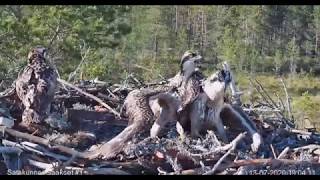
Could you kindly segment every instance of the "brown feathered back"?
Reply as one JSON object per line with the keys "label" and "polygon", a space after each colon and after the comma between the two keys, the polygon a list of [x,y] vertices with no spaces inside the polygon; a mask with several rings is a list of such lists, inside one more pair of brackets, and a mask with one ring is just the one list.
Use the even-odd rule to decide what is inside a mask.
{"label": "brown feathered back", "polygon": [[49,112],[50,105],[53,99],[55,91],[57,84],[57,74],[55,70],[51,66],[45,62],[45,48],[41,48],[37,47],[30,52],[28,56],[28,65],[20,72],[16,81],[16,91],[19,98],[22,102],[25,107],[25,110],[22,116],[23,123],[29,124],[33,122],[37,123],[42,121],[46,116]]}

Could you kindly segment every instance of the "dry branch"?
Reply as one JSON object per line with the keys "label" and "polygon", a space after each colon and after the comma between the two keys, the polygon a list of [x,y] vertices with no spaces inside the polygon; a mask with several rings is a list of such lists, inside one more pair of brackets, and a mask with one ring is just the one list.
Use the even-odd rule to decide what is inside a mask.
{"label": "dry branch", "polygon": [[295,151],[305,150],[314,151],[316,149],[320,149],[320,145],[315,144],[311,144],[309,145],[308,145],[296,148],[292,149]]}
{"label": "dry branch", "polygon": [[294,118],[291,111],[291,107],[290,98],[288,94],[286,84],[285,84],[283,79],[281,77],[280,80],[283,86],[286,96],[287,103],[288,115],[290,119],[291,117],[291,121],[294,121]]}
{"label": "dry branch", "polygon": [[53,171],[57,171],[57,172],[61,169],[65,172],[63,173],[67,173],[71,175],[75,175],[79,174],[80,175],[84,174],[93,175],[99,175],[97,174],[104,175],[128,175],[130,174],[117,168],[101,168],[91,167],[83,168],[67,166],[65,167],[60,167],[59,168],[58,163],[54,163],[50,164],[37,161],[29,159],[28,162],[29,164],[41,169],[42,169],[46,170],[40,174],[50,174],[56,173]]}
{"label": "dry branch", "polygon": [[290,149],[289,147],[286,147],[279,155],[277,158],[277,159],[281,159],[285,157],[285,156],[288,152]]}
{"label": "dry branch", "polygon": [[73,85],[62,79],[58,79],[58,83],[59,82],[68,86],[74,89],[83,94],[96,101],[106,108],[111,112],[117,116],[118,117],[120,117],[120,114],[105,103],[99,98],[93,95],[86,92],[85,92],[79,88]]}
{"label": "dry branch", "polygon": [[270,159],[258,159],[242,160],[238,160],[226,166],[225,168],[234,168],[242,166],[250,166],[248,165],[256,166],[263,165],[276,166],[281,164],[284,165],[295,165],[308,164],[313,165],[320,166],[320,163],[316,162],[291,160],[292,159],[274,159],[268,158]]}
{"label": "dry branch", "polygon": [[49,140],[43,138],[28,134],[29,133],[23,133],[12,129],[6,128],[5,131],[5,133],[7,133],[12,136],[19,138],[26,139],[33,142],[43,145],[47,146],[49,148],[54,150],[58,150],[62,152],[67,154],[72,155],[76,154],[78,157],[82,158],[86,158],[90,157],[91,153],[92,152],[79,152],[71,148],[60,145],[51,145]]}
{"label": "dry branch", "polygon": [[21,149],[24,150],[36,153],[40,155],[51,157],[60,160],[67,160],[69,159],[65,156],[58,154],[50,152],[46,149],[36,144],[29,142],[24,142],[24,144],[28,143],[31,147],[14,142],[7,140],[2,140],[2,142],[5,146],[16,147]]}
{"label": "dry branch", "polygon": [[214,174],[217,169],[218,169],[220,165],[229,154],[231,154],[231,152],[235,150],[236,147],[239,142],[240,141],[244,138],[246,133],[242,133],[240,134],[229,144],[225,146],[224,147],[224,148],[228,148],[229,149],[227,153],[222,156],[214,166],[213,169],[203,174],[206,175],[210,175]]}

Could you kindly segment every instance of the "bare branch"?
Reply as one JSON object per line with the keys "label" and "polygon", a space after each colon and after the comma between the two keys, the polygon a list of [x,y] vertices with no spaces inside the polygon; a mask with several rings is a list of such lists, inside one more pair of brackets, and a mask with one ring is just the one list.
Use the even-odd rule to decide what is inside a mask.
{"label": "bare branch", "polygon": [[218,169],[220,165],[229,154],[235,150],[237,144],[244,138],[246,133],[242,133],[240,134],[229,144],[223,147],[225,148],[229,148],[228,152],[221,157],[218,162],[214,165],[213,169],[203,174],[206,175],[210,175],[214,174],[217,169]]}
{"label": "bare branch", "polygon": [[113,109],[108,105],[105,103],[99,98],[93,95],[86,92],[85,92],[79,88],[66,81],[62,79],[58,79],[58,82],[62,83],[60,84],[65,84],[65,85],[70,87],[76,90],[82,94],[83,94],[96,101],[106,108],[111,112],[117,116],[118,117],[120,117],[120,113],[119,113]]}

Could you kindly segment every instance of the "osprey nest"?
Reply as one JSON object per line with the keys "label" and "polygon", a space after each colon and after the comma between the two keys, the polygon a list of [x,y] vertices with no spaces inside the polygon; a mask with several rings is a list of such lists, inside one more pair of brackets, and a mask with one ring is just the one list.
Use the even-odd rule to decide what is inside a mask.
{"label": "osprey nest", "polygon": [[[32,125],[24,124],[21,118],[25,106],[19,99],[14,91],[15,86],[0,94],[0,124],[1,132],[0,151],[2,155],[0,159],[0,174],[66,174],[70,175],[83,174],[114,174],[119,175],[142,174],[165,175],[182,175],[195,174],[210,175],[214,174],[243,175],[295,175],[320,174],[320,134],[311,129],[297,130],[291,119],[285,116],[288,107],[281,107],[272,99],[257,80],[252,80],[252,84],[260,94],[263,103],[257,105],[243,104],[239,105],[252,121],[261,137],[261,144],[255,152],[251,149],[252,139],[250,133],[242,129],[226,128],[227,142],[222,141],[220,135],[213,130],[208,130],[196,139],[187,132],[184,137],[179,134],[175,122],[168,122],[159,135],[151,137],[149,133],[154,121],[149,109],[139,112],[130,112],[131,105],[139,109],[141,104],[148,103],[142,100],[133,105],[127,98],[138,89],[143,89],[152,96],[157,94],[167,82],[145,83],[131,75],[121,84],[109,84],[98,80],[82,81],[71,83],[58,78],[58,87],[51,104],[50,114],[44,117],[42,122],[39,113],[39,122]],[[142,120],[137,121],[130,119],[130,115],[136,118],[141,116]],[[227,101],[231,104],[237,99],[226,97]],[[130,104],[124,108],[125,103]]]}

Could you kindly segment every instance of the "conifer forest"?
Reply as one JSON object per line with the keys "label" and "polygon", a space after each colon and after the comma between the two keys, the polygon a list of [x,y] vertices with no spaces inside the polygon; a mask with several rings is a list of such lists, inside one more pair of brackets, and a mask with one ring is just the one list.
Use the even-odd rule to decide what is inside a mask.
{"label": "conifer forest", "polygon": [[[193,174],[228,174],[271,175],[320,174],[320,6],[315,5],[126,5],[0,5],[0,131],[0,174],[115,174],[119,175],[138,174],[170,175]],[[201,121],[212,123],[215,128],[211,129]],[[234,121],[228,126],[230,117]],[[225,125],[219,126],[220,120]],[[187,77],[188,70],[191,75]]]}

